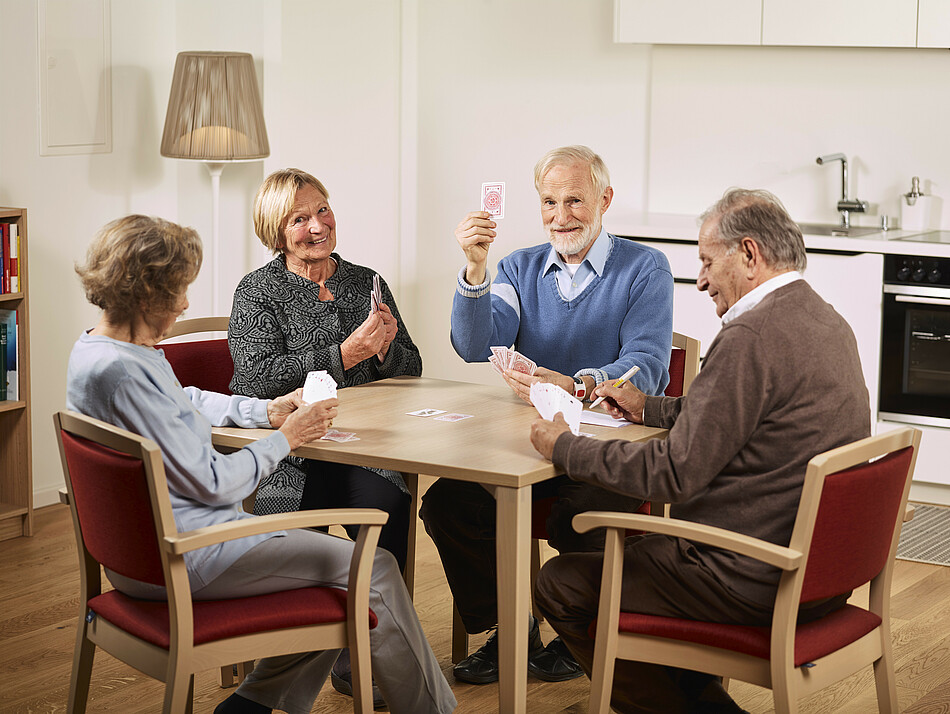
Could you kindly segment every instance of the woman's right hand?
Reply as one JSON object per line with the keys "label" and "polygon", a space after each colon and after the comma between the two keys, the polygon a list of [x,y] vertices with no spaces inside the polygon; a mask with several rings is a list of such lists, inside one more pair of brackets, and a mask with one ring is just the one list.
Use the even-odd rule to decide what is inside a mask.
{"label": "woman's right hand", "polygon": [[337,407],[339,403],[336,398],[302,405],[285,418],[279,430],[284,434],[293,450],[306,443],[317,440],[326,434],[332,423],[333,418],[337,415]]}
{"label": "woman's right hand", "polygon": [[379,313],[371,313],[364,322],[345,339],[340,348],[344,369],[348,370],[363,361],[379,353],[387,344],[387,338],[388,330],[387,325]]}

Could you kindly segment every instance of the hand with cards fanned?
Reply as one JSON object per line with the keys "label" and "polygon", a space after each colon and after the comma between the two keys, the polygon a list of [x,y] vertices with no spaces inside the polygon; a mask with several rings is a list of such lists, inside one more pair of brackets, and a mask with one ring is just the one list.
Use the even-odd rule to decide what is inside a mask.
{"label": "hand with cards fanned", "polygon": [[379,312],[382,301],[382,296],[380,284],[380,279],[378,274],[374,274],[373,279],[373,286],[370,295],[370,311],[372,315]]}
{"label": "hand with cards fanned", "polygon": [[531,401],[542,418],[551,422],[557,413],[562,413],[572,433],[576,435],[580,435],[580,421],[583,408],[581,402],[554,384],[538,382],[531,386],[530,393]]}

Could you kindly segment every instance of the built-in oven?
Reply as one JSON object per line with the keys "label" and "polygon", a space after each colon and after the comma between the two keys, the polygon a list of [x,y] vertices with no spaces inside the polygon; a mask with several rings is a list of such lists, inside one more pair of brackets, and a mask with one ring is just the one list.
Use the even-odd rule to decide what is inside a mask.
{"label": "built-in oven", "polygon": [[879,416],[886,420],[950,427],[950,258],[885,255],[880,389],[879,394]]}

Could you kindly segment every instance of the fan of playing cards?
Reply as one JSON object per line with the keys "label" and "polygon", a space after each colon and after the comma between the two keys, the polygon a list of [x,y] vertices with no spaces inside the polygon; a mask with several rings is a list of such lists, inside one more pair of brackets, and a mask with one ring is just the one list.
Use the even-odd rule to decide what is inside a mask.
{"label": "fan of playing cards", "polygon": [[371,314],[374,314],[378,312],[383,301],[380,284],[380,279],[378,274],[374,274],[373,279],[373,286],[370,295]]}
{"label": "fan of playing cards", "polygon": [[504,346],[491,346],[492,355],[489,357],[489,361],[495,370],[500,374],[509,369],[513,371],[521,372],[530,375],[534,375],[537,369],[537,364],[519,352]]}
{"label": "fan of playing cards", "polygon": [[307,376],[304,387],[303,396],[303,401],[308,404],[332,398],[336,398],[337,394],[337,384],[333,378],[323,369],[318,371],[310,371]]}
{"label": "fan of playing cards", "polygon": [[576,435],[580,435],[580,420],[583,407],[580,401],[558,386],[548,383],[536,382],[530,388],[530,399],[542,418],[551,421],[558,412],[562,413],[572,433]]}

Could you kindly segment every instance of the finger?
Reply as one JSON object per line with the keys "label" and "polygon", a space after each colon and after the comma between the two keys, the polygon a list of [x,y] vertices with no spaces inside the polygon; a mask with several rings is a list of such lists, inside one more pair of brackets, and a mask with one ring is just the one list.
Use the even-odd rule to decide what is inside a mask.
{"label": "finger", "polygon": [[568,427],[567,423],[562,412],[556,412],[552,420],[555,425],[559,426]]}

